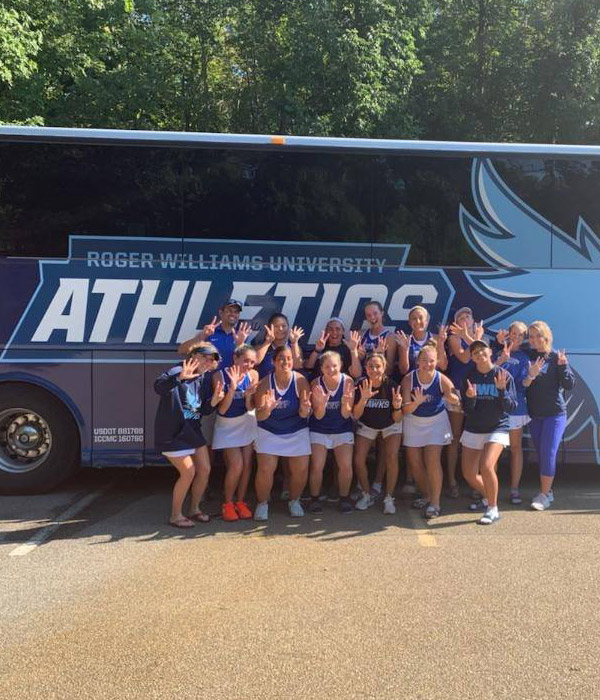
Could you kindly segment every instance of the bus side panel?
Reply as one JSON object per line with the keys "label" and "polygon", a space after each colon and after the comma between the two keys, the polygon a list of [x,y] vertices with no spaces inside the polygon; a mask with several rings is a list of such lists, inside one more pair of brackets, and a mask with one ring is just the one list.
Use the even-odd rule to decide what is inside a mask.
{"label": "bus side panel", "polygon": [[[122,466],[143,467],[144,427],[144,374],[143,353],[123,351],[119,353],[119,362],[114,362],[114,352],[93,351],[92,387],[93,407],[93,443],[92,462],[95,467]],[[109,358],[113,358],[113,362],[106,362]]]}

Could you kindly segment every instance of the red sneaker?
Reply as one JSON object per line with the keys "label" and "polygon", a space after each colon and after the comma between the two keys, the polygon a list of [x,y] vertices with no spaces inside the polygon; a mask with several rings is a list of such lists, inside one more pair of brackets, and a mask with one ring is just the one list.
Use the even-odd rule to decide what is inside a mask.
{"label": "red sneaker", "polygon": [[238,514],[234,505],[233,502],[227,502],[222,504],[222,517],[224,521],[236,521],[239,519]]}
{"label": "red sneaker", "polygon": [[244,501],[239,501],[235,503],[235,508],[240,519],[250,519],[253,517],[252,512]]}

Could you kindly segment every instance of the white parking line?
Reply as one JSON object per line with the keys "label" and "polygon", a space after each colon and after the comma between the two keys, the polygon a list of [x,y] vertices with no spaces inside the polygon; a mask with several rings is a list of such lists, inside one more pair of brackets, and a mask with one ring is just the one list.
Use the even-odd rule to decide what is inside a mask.
{"label": "white parking line", "polygon": [[111,489],[115,482],[113,481],[103,487],[83,497],[72,505],[51,523],[39,531],[24,543],[9,552],[9,556],[24,556],[35,550],[55,533],[63,524],[72,519],[92,503]]}

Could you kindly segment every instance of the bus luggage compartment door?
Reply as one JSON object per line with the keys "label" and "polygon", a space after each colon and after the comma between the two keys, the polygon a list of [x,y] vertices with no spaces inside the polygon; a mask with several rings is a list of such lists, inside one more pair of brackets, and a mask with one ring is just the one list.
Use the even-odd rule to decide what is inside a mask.
{"label": "bus luggage compartment door", "polygon": [[92,462],[95,467],[121,466],[138,467],[143,466],[144,431],[144,352],[119,352],[116,362],[114,352],[94,351],[93,356],[92,394],[93,398],[93,445]]}

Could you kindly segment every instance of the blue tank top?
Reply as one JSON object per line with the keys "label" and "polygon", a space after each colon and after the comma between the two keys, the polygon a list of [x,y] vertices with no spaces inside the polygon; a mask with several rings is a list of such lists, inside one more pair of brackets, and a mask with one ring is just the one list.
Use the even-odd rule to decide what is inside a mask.
{"label": "blue tank top", "polygon": [[390,330],[385,329],[378,335],[371,335],[370,330],[366,330],[361,339],[360,343],[367,353],[375,351],[377,349],[378,343],[380,338],[386,338],[390,334]]}
{"label": "blue tank top", "polygon": [[426,343],[430,341],[434,336],[427,330],[425,337],[422,341],[417,341],[411,333],[410,342],[408,354],[409,368],[409,373],[417,368],[417,358],[419,353]]}
{"label": "blue tank top", "polygon": [[[341,373],[339,383],[335,392],[329,395],[326,406],[324,417],[320,420],[311,415],[309,422],[309,427],[312,432],[323,434],[339,434],[349,432],[353,432],[353,422],[351,417],[344,418],[341,413],[341,405],[345,381],[353,383],[351,379],[345,375]],[[322,377],[318,380],[322,389],[326,392],[329,392]]]}
{"label": "blue tank top", "polygon": [[443,400],[443,395],[440,372],[436,371],[432,382],[426,386],[420,383],[416,369],[411,374],[411,392],[420,387],[422,388],[427,400],[414,411],[413,415],[420,417],[431,417],[437,415],[446,409]]}
{"label": "blue tank top", "polygon": [[[238,384],[231,404],[228,410],[222,415],[228,418],[238,417],[245,414],[247,412],[244,395],[245,390],[251,385],[249,374],[246,374]],[[227,392],[231,385],[231,381],[225,371],[224,374],[224,391]]]}
{"label": "blue tank top", "polygon": [[259,427],[277,435],[283,435],[295,433],[307,427],[308,423],[307,418],[302,418],[299,414],[299,400],[296,383],[297,373],[293,372],[290,382],[287,388],[282,392],[277,388],[275,380],[274,373],[269,374],[269,384],[274,393],[276,399],[281,399],[280,404],[273,409],[270,416],[265,420],[259,422]]}

